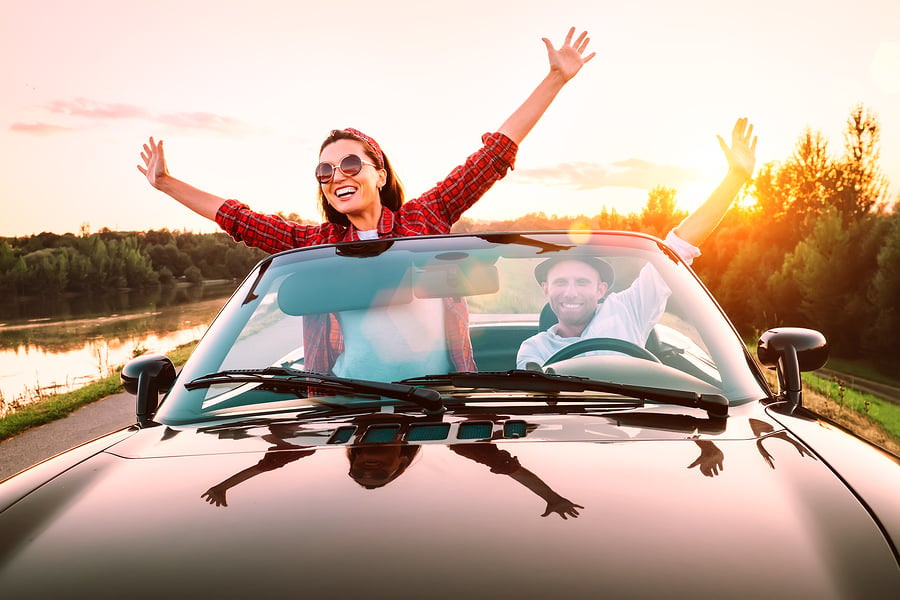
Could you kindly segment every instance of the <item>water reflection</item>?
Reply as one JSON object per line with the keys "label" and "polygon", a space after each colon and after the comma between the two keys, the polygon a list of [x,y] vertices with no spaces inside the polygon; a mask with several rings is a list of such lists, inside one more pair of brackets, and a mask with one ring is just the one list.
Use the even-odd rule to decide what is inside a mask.
{"label": "water reflection", "polygon": [[223,298],[236,288],[236,282],[220,281],[197,285],[161,286],[144,290],[121,290],[105,293],[69,295],[41,296],[22,298],[0,295],[0,337],[6,331],[19,327],[55,321],[101,318],[117,314],[129,314],[155,310],[159,308],[194,303],[202,300]]}
{"label": "water reflection", "polygon": [[181,344],[199,339],[236,285],[229,282],[224,284],[161,288],[142,293],[123,292],[102,296],[83,296],[33,300],[32,304],[6,299],[0,305],[0,329],[0,399],[6,403],[30,401],[43,394],[70,390],[106,374],[117,365],[124,363],[138,350],[166,352]]}

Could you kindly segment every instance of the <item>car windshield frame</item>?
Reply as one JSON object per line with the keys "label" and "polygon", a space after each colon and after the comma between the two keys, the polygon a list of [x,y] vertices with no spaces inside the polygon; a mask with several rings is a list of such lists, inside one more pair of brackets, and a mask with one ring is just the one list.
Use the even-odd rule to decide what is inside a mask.
{"label": "car windshield frame", "polygon": [[[546,368],[550,372],[630,385],[647,385],[700,394],[721,394],[732,407],[764,398],[770,394],[761,372],[724,312],[692,270],[661,240],[637,232],[544,232],[457,234],[331,244],[287,251],[265,258],[248,275],[211,324],[158,410],[157,423],[181,424],[218,418],[245,405],[248,411],[280,410],[324,401],[314,393],[280,393],[248,383],[219,383],[187,389],[187,383],[219,371],[281,367],[304,370],[302,325],[309,316],[360,314],[364,317],[399,307],[404,319],[422,298],[435,302],[466,300],[471,338],[534,334],[545,297],[534,275],[535,266],[548,258],[580,256],[598,257],[612,265],[615,277],[611,292],[625,291],[648,264],[671,290],[662,315],[653,330],[679,369],[631,357],[611,356],[598,361],[597,354],[574,357]],[[357,378],[390,382],[451,373],[459,370],[450,365],[440,370],[406,373],[402,376]],[[508,360],[512,347],[498,349],[504,353],[502,368],[479,364],[479,371],[516,369]]]}

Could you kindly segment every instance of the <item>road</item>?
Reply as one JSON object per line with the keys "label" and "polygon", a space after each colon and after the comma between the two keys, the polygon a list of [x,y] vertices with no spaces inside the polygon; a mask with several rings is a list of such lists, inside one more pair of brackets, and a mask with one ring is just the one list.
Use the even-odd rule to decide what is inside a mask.
{"label": "road", "polygon": [[868,380],[858,377],[838,372],[828,369],[821,369],[815,372],[816,374],[829,379],[836,377],[840,378],[844,383],[845,387],[851,389],[878,397],[898,405],[900,405],[900,388]]}
{"label": "road", "polygon": [[135,423],[135,399],[133,395],[122,393],[114,395],[80,408],[64,418],[29,430],[12,438],[0,442],[0,481],[30,466],[70,448]]}

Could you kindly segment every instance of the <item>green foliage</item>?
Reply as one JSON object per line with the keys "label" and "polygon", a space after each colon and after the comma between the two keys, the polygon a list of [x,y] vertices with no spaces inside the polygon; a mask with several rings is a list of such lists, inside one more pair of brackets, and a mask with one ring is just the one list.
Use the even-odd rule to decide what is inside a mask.
{"label": "green foliage", "polygon": [[870,349],[874,353],[891,353],[892,348],[896,350],[897,340],[900,335],[900,309],[897,305],[900,294],[900,213],[894,213],[886,223],[884,241],[878,250],[876,258],[877,268],[872,280],[871,295],[875,318],[868,326]]}
{"label": "green foliage", "polygon": [[896,440],[900,440],[900,406],[874,396],[845,388],[841,382],[816,376],[810,373],[804,373],[802,377],[805,391],[817,393],[827,398],[838,405],[841,410],[851,410],[870,419]]}
{"label": "green foliage", "polygon": [[196,284],[196,283],[200,283],[203,279],[202,271],[199,267],[192,265],[185,270],[185,277],[188,282]]}

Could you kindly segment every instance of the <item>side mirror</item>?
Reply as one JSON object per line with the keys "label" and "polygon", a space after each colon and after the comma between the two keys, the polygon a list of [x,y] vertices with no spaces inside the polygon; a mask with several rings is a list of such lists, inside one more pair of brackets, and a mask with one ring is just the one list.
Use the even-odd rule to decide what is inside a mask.
{"label": "side mirror", "polygon": [[824,336],[818,331],[801,328],[775,328],[767,331],[760,337],[757,348],[757,356],[763,365],[778,372],[779,396],[788,402],[788,411],[793,412],[798,406],[802,406],[802,386],[800,372],[817,370],[826,364],[828,357],[828,345]]}
{"label": "side mirror", "polygon": [[138,424],[141,428],[156,425],[152,419],[159,405],[159,395],[170,390],[176,378],[176,373],[173,363],[168,357],[157,354],[151,354],[134,358],[125,365],[121,374],[121,379],[125,389],[128,393],[136,395],[136,415]]}

